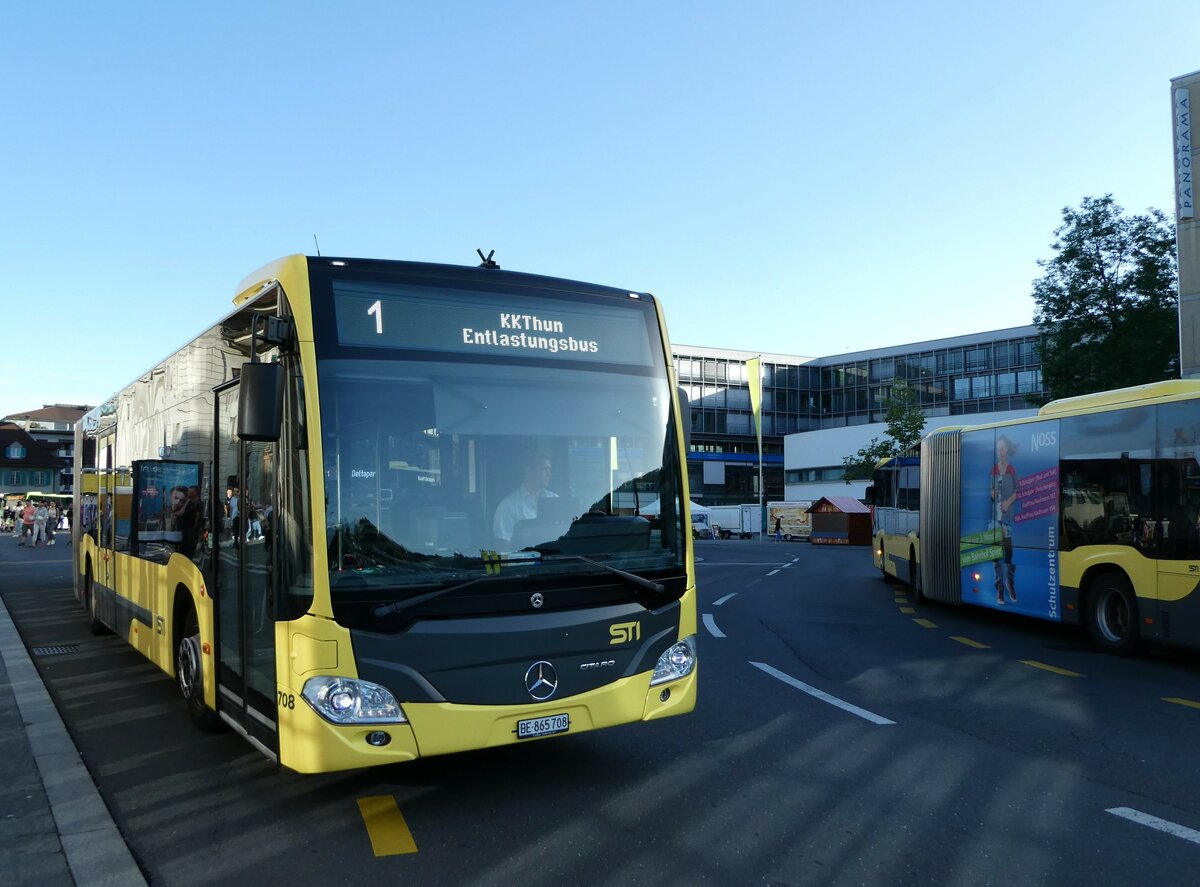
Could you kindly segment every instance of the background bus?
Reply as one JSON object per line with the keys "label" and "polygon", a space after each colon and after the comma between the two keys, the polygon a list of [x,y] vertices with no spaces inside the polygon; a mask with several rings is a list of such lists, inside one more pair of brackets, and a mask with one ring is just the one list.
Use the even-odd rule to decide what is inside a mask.
{"label": "background bus", "polygon": [[[76,476],[92,478],[75,505],[76,590],[97,631],[111,628],[178,681],[193,718],[205,728],[229,724],[266,755],[299,772],[316,772],[374,765],[686,713],[696,697],[695,594],[681,416],[659,304],[649,295],[495,269],[295,256],[270,264],[242,282],[230,314],[84,417],[77,429]],[[639,505],[658,500],[660,513],[653,522],[637,515]]]}
{"label": "background bus", "polygon": [[1034,417],[991,425],[934,431],[921,442],[920,464],[919,588],[925,596],[942,602],[1002,609],[1039,618],[1085,625],[1094,642],[1105,651],[1129,655],[1148,640],[1200,649],[1200,408],[1200,382],[1175,380],[1051,402]]}
{"label": "background bus", "polygon": [[865,497],[872,509],[872,530],[874,562],[886,582],[904,581],[919,594],[920,590],[919,558],[920,554],[919,528],[920,506],[920,450],[919,445],[900,455],[881,461],[874,473]]}

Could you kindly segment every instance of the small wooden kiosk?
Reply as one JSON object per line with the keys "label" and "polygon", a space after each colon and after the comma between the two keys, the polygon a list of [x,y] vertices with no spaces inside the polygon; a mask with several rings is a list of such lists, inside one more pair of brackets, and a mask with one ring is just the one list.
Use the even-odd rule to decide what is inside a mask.
{"label": "small wooden kiosk", "polygon": [[869,508],[853,497],[824,497],[814,502],[809,509],[812,527],[810,540],[812,544],[845,545],[870,545],[872,540],[871,517]]}

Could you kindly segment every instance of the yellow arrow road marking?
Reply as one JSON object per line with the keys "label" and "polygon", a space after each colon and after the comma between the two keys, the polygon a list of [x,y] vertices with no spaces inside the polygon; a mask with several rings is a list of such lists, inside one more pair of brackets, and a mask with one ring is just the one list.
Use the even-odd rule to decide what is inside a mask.
{"label": "yellow arrow road marking", "polygon": [[1189,700],[1187,699],[1175,697],[1163,697],[1163,701],[1167,702],[1200,709],[1200,701]]}
{"label": "yellow arrow road marking", "polygon": [[418,848],[393,796],[360,797],[357,802],[367,830],[375,857],[383,856],[416,853]]}
{"label": "yellow arrow road marking", "polygon": [[1065,676],[1076,677],[1081,677],[1085,675],[1080,673],[1060,668],[1043,663],[1031,660],[1018,660],[1023,664],[1054,673]]}
{"label": "yellow arrow road marking", "polygon": [[991,649],[990,646],[974,640],[961,636],[951,636],[951,639],[966,645],[979,649]]}

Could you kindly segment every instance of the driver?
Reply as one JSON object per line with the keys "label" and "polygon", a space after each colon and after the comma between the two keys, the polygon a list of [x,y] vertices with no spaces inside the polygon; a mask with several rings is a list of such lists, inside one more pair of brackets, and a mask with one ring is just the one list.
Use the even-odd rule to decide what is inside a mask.
{"label": "driver", "polygon": [[536,452],[530,454],[526,459],[523,466],[524,478],[521,484],[500,502],[496,510],[493,523],[494,536],[500,541],[507,543],[511,541],[515,525],[522,520],[535,520],[538,515],[538,501],[543,498],[559,498],[556,494],[547,489],[551,474],[551,463],[549,457],[544,454]]}

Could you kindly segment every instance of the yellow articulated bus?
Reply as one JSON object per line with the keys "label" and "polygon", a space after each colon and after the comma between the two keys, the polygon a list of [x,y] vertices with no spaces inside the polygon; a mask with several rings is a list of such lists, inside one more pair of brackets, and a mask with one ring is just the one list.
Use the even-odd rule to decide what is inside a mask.
{"label": "yellow articulated bus", "polygon": [[[327,772],[544,738],[691,712],[697,694],[696,605],[685,457],[687,417],[681,410],[660,303],[648,294],[501,270],[488,260],[480,267],[292,256],[267,265],[241,283],[230,314],[82,418],[76,440],[75,588],[96,632],[113,630],[176,680],[192,717],[204,729],[229,725],[275,762],[298,772]],[[654,501],[659,511],[650,519],[639,510]]]}
{"label": "yellow articulated bus", "polygon": [[870,495],[881,518],[891,476],[895,509],[911,516],[913,499],[919,498],[919,530],[903,527],[907,557],[891,548],[892,531],[876,533],[876,566],[895,577],[900,563],[921,595],[944,603],[977,605],[1054,621],[1082,624],[1100,649],[1123,656],[1137,652],[1146,641],[1200,649],[1200,381],[1174,380],[1054,401],[1033,416],[1002,423],[934,431],[921,442],[918,478],[896,474],[912,466],[903,461],[881,467]]}
{"label": "yellow articulated bus", "polygon": [[919,446],[908,451],[881,461],[873,474],[872,482],[867,491],[866,498],[872,509],[872,523],[874,562],[886,583],[904,582],[920,594],[919,569],[920,565],[919,522],[920,467]]}

